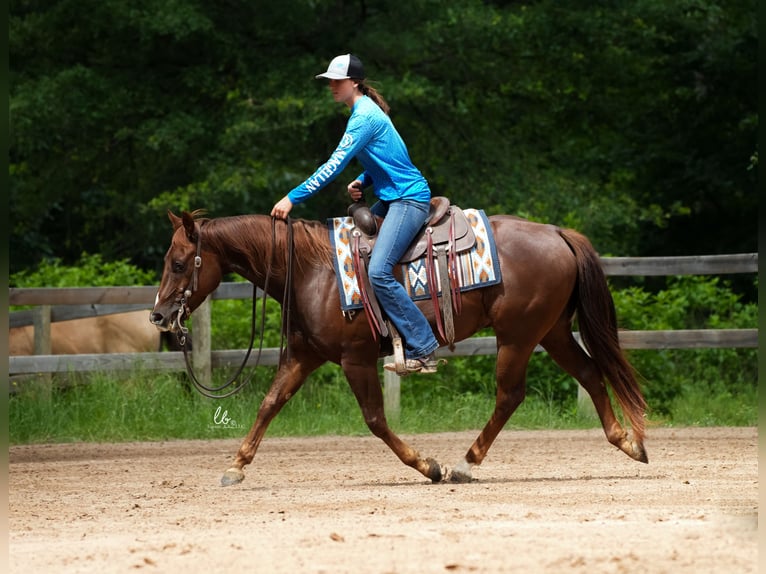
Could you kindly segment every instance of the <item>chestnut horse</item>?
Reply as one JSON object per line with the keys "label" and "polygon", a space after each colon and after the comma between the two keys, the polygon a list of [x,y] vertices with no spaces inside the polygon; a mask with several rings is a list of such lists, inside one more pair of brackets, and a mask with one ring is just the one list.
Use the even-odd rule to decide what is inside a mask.
{"label": "chestnut horse", "polygon": [[[471,447],[451,472],[451,481],[470,482],[473,465],[480,465],[498,434],[525,397],[527,364],[538,342],[558,364],[586,389],[593,401],[608,441],[637,461],[648,462],[644,446],[646,404],[631,367],[619,347],[614,304],[596,251],[585,236],[575,231],[531,222],[511,216],[499,215],[488,217],[496,242],[502,283],[463,293],[461,317],[455,323],[455,340],[462,340],[484,328],[493,328],[497,343],[495,410]],[[378,367],[379,358],[391,353],[390,345],[382,345],[373,336],[363,311],[347,318],[340,310],[340,299],[332,260],[332,248],[326,224],[317,221],[291,220],[293,240],[290,326],[284,358],[261,404],[254,423],[221,481],[223,485],[237,484],[244,479],[243,467],[251,463],[270,422],[316,368],[329,360],[341,366],[371,432],[385,442],[401,461],[435,482],[443,480],[443,470],[435,460],[423,457],[394,433],[387,424]],[[206,219],[184,211],[180,217],[168,212],[174,231],[164,262],[163,275],[150,320],[161,330],[178,331],[191,312],[218,286],[224,274],[235,272],[261,288],[278,301],[283,301],[288,268],[287,223],[260,214]],[[623,428],[614,413],[604,380],[608,381],[631,430]],[[574,339],[571,328],[575,312],[586,351]],[[433,327],[435,319],[430,303],[418,303]]]}

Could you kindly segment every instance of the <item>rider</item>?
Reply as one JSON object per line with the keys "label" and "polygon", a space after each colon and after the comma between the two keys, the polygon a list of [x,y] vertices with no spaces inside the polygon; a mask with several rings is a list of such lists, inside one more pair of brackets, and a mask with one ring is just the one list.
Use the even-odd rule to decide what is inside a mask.
{"label": "rider", "polygon": [[[431,194],[428,182],[411,161],[406,147],[388,115],[389,106],[377,91],[366,84],[362,62],[350,53],[333,58],[325,72],[315,77],[329,79],[329,87],[336,102],[344,103],[352,110],[345,132],[338,146],[329,159],[306,180],[291,191],[274,205],[270,215],[285,219],[294,205],[304,201],[335,179],[355,156],[366,170],[346,187],[353,201],[361,199],[363,189],[372,185],[378,200],[370,209],[375,216],[384,217],[368,267],[368,276],[378,301],[405,341],[405,368],[408,373],[435,373],[439,362],[433,355],[439,344],[426,318],[410,298],[403,286],[394,278],[393,269],[412,241],[427,221]],[[386,364],[386,368],[394,371],[395,366]]]}

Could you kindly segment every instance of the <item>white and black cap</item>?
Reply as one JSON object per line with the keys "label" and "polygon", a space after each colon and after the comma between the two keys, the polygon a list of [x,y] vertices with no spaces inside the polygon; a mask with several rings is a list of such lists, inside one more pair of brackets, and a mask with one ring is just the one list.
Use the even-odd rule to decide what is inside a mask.
{"label": "white and black cap", "polygon": [[351,78],[358,79],[364,79],[364,71],[362,63],[359,58],[351,54],[346,54],[335,57],[330,63],[326,72],[315,76],[316,79],[325,78],[338,80]]}

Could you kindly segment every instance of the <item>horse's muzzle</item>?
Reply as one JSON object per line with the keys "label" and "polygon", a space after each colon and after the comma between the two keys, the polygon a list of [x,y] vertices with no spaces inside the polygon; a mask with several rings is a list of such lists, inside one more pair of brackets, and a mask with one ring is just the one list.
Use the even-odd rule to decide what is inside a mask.
{"label": "horse's muzzle", "polygon": [[150,312],[150,322],[157,327],[158,330],[165,332],[170,332],[174,333],[184,329],[183,324],[183,320],[185,317],[185,311],[180,310],[166,315],[160,312],[154,311]]}
{"label": "horse's muzzle", "polygon": [[164,332],[171,331],[171,326],[169,326],[165,316],[163,314],[156,312],[150,312],[150,322],[157,327],[157,329]]}

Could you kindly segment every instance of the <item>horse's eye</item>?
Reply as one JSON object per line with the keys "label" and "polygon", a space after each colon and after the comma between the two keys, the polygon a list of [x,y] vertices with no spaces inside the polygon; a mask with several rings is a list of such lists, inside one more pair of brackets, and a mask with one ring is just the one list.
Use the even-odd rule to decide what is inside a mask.
{"label": "horse's eye", "polygon": [[180,261],[174,261],[172,264],[172,268],[174,272],[178,273],[182,273],[185,269],[185,265],[184,262]]}

